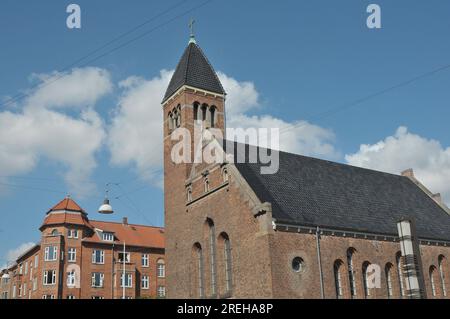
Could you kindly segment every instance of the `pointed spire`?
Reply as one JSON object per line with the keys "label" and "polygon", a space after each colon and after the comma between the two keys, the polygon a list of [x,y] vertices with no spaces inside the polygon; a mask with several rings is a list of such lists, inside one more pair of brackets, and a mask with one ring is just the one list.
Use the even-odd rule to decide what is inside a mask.
{"label": "pointed spire", "polygon": [[192,44],[196,44],[195,36],[194,32],[194,28],[195,20],[191,18],[190,23],[189,21],[190,35],[189,44],[194,43]]}

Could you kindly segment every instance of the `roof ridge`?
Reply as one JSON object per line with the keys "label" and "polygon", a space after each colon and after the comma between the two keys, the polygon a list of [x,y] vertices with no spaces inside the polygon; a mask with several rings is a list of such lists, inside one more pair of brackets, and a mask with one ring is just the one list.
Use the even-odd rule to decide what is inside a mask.
{"label": "roof ridge", "polygon": [[[132,224],[128,223],[127,225],[129,226],[133,226],[146,227],[151,228],[164,229],[164,227],[150,225],[136,224]],[[106,221],[94,220],[90,220],[91,224],[93,222],[106,223],[122,225],[124,224],[121,222],[114,222]]]}

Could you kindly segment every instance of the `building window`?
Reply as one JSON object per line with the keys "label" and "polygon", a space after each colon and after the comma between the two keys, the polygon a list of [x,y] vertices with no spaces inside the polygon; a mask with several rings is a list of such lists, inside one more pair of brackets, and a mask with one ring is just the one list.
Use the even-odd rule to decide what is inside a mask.
{"label": "building window", "polygon": [[23,285],[19,284],[18,295],[20,298],[22,295],[22,286]]}
{"label": "building window", "polygon": [[92,279],[91,286],[95,288],[99,288],[103,287],[104,279],[104,275],[103,273],[95,272],[93,273],[92,274]]}
{"label": "building window", "polygon": [[33,279],[33,291],[36,291],[37,289],[37,277]]}
{"label": "building window", "polygon": [[223,243],[224,273],[225,283],[226,293],[230,293],[232,289],[232,269],[231,250],[231,246],[229,238],[227,234],[223,233],[221,236]]}
{"label": "building window", "polygon": [[92,263],[95,264],[104,264],[104,251],[102,250],[93,250],[92,255]]}
{"label": "building window", "polygon": [[143,277],[142,275],[141,281],[141,285],[142,289],[149,289],[149,276],[145,275]]}
{"label": "building window", "polygon": [[157,294],[158,298],[165,298],[166,292],[165,286],[158,286],[157,290]]}
{"label": "building window", "polygon": [[336,295],[338,299],[342,298],[343,296],[342,277],[341,270],[342,272],[342,266],[343,262],[340,260],[336,260],[334,263],[334,275],[335,283]]}
{"label": "building window", "polygon": [[401,251],[396,254],[396,259],[397,273],[399,282],[400,296],[403,297],[405,296],[404,284],[403,267],[403,260],[401,255]]}
{"label": "building window", "polygon": [[387,292],[388,298],[393,298],[393,293],[392,274],[392,270],[393,266],[391,263],[387,263],[389,264],[386,264],[385,269],[386,280]]}
{"label": "building window", "polygon": [[120,253],[118,254],[118,258],[119,262],[122,262],[122,264],[125,260],[125,263],[130,263],[130,253],[128,252],[124,252],[126,253]]}
{"label": "building window", "polygon": [[446,280],[445,276],[444,265],[446,260],[445,256],[441,255],[438,258],[439,275],[440,275],[442,291],[443,291],[443,296],[445,297],[447,296],[446,285]]}
{"label": "building window", "polygon": [[347,251],[347,261],[348,271],[350,286],[350,290],[351,296],[352,298],[356,298],[356,282],[354,270],[353,259],[356,249],[350,247]]}
{"label": "building window", "polygon": [[142,267],[149,267],[149,255],[147,254],[142,254],[141,263],[142,261]]}
{"label": "building window", "polygon": [[21,262],[19,265],[19,274],[22,274],[23,272],[23,265]]}
{"label": "building window", "polygon": [[72,295],[68,295],[67,298],[69,300],[75,300],[76,299],[75,296]]}
{"label": "building window", "polygon": [[38,266],[39,259],[39,255],[35,255],[34,260],[34,267],[37,268]]}
{"label": "building window", "polygon": [[229,181],[229,176],[227,167],[226,169],[225,167],[222,171],[222,178],[224,183]]}
{"label": "building window", "polygon": [[206,177],[204,180],[204,192],[207,193],[210,191],[210,183],[208,178]]}
{"label": "building window", "polygon": [[56,261],[57,259],[57,254],[58,248],[55,246],[49,246],[45,247],[45,255],[44,260],[47,261]]}
{"label": "building window", "polygon": [[16,292],[17,294],[16,289],[16,285],[14,285],[12,291],[12,298],[16,298]]}
{"label": "building window", "polygon": [[121,288],[122,286],[123,288],[125,283],[125,288],[132,288],[132,274],[130,273],[126,273],[124,279],[124,275],[125,274],[121,273],[120,278],[121,284]]}
{"label": "building window", "polygon": [[190,186],[188,187],[187,187],[186,191],[187,197],[187,201],[190,202],[192,201],[192,187]]}
{"label": "building window", "polygon": [[74,229],[68,229],[68,238],[71,238],[78,239],[78,230]]}
{"label": "building window", "polygon": [[25,270],[24,274],[27,275],[28,273],[28,262],[25,262]]}
{"label": "building window", "polygon": [[211,219],[207,219],[207,225],[209,230],[210,262],[210,274],[211,278],[210,282],[211,286],[211,293],[213,296],[216,295],[217,291],[216,282],[216,258],[215,237],[215,227],[214,223]]}
{"label": "building window", "polygon": [[30,266],[30,272],[29,279],[31,282],[33,275],[33,264],[31,261]]}
{"label": "building window", "polygon": [[51,233],[52,236],[56,236],[60,234],[59,233],[57,229],[53,229]]}
{"label": "building window", "polygon": [[25,297],[27,294],[27,283],[24,283],[23,288],[23,296]]}
{"label": "building window", "polygon": [[431,284],[432,296],[435,297],[437,296],[436,286],[435,275],[436,271],[435,273],[436,268],[435,266],[431,266],[429,270],[430,282]]}
{"label": "building window", "polygon": [[216,124],[215,122],[216,108],[215,106],[211,106],[210,109],[210,127],[213,128],[214,128]]}
{"label": "building window", "polygon": [[68,248],[68,262],[76,262],[76,248]]}
{"label": "building window", "polygon": [[114,234],[110,232],[103,232],[102,235],[102,239],[103,241],[107,241],[111,242],[114,241]]}
{"label": "building window", "polygon": [[43,295],[42,298],[43,299],[55,299],[54,295],[45,294],[47,295]]}
{"label": "building window", "polygon": [[194,246],[194,251],[196,255],[197,269],[198,273],[197,274],[197,285],[199,293],[199,297],[202,298],[204,297],[204,280],[203,257],[203,253],[201,245],[197,242]]}
{"label": "building window", "polygon": [[293,259],[291,265],[293,271],[297,273],[303,272],[304,270],[304,260],[300,257],[296,257],[294,258]]}
{"label": "building window", "polygon": [[165,264],[164,260],[161,259],[157,261],[157,277],[160,278],[164,278],[165,276]]}
{"label": "building window", "polygon": [[52,285],[56,284],[56,271],[54,270],[46,270],[45,272],[44,270],[43,283],[45,285]]}
{"label": "building window", "polygon": [[96,300],[102,300],[105,298],[102,296],[92,296],[91,299]]}
{"label": "building window", "polygon": [[70,287],[74,287],[75,285],[75,270],[71,270],[71,271],[67,273],[67,286]]}
{"label": "building window", "polygon": [[370,264],[369,262],[364,262],[362,269],[363,282],[364,292],[366,298],[370,297],[371,293],[369,286],[368,272],[367,271]]}

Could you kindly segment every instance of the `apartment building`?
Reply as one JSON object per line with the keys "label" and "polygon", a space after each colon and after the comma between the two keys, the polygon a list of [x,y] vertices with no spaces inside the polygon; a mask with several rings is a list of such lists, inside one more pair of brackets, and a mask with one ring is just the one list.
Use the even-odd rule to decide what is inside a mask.
{"label": "apartment building", "polygon": [[1,271],[0,295],[4,299],[73,299],[164,298],[166,289],[165,280],[165,241],[163,228],[130,224],[125,217],[121,223],[89,220],[88,215],[73,199],[67,197],[48,211],[41,227],[41,241],[21,255],[12,266]]}

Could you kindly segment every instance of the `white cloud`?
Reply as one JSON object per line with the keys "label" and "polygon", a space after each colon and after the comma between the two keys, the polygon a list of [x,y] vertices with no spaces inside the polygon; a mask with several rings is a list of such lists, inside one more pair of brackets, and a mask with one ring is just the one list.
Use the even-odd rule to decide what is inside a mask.
{"label": "white cloud", "polygon": [[349,154],[345,156],[347,162],[352,165],[398,174],[404,170],[409,168],[413,168],[416,176],[424,185],[432,191],[441,193],[448,204],[450,204],[450,164],[450,147],[444,148],[438,141],[431,139],[427,139],[416,134],[410,133],[406,127],[399,127],[394,135],[388,137],[383,140],[371,145],[361,144],[359,151],[353,154]]}
{"label": "white cloud", "polygon": [[[96,165],[95,154],[100,148],[105,137],[105,132],[103,122],[93,108],[95,102],[100,98],[111,91],[112,86],[109,73],[104,70],[93,68],[73,69],[55,82],[50,83],[56,74],[46,75],[39,75],[44,84],[30,95],[22,104],[17,112],[7,111],[0,112],[0,175],[17,175],[29,173],[43,159],[54,161],[62,164],[67,168],[64,177],[71,191],[80,196],[86,195],[93,190],[94,185],[89,182],[89,177]],[[51,109],[55,107],[75,108],[77,112],[73,116]]]}
{"label": "white cloud", "polygon": [[29,249],[33,247],[36,244],[32,242],[28,242],[22,244],[16,248],[12,249],[7,251],[6,258],[6,260],[8,263],[10,265],[15,262],[18,257],[19,257]]}
{"label": "white cloud", "polygon": [[119,86],[124,90],[119,100],[117,108],[109,130],[108,143],[111,153],[111,160],[114,165],[126,165],[131,164],[136,168],[138,173],[146,180],[160,180],[159,175],[154,171],[161,168],[163,155],[162,146],[162,123],[163,119],[161,103],[164,93],[167,87],[173,72],[164,70],[159,73],[160,75],[150,80],[137,77],[130,77],[121,82]]}
{"label": "white cloud", "polygon": [[[332,144],[335,137],[332,131],[310,123],[306,121],[298,120],[290,123],[270,115],[250,116],[246,114],[248,111],[260,109],[259,94],[252,82],[240,82],[218,71],[219,78],[227,93],[226,107],[228,128],[280,128],[280,142],[279,149],[290,152],[306,155],[333,158],[337,157],[337,153]],[[227,137],[232,139],[232,135]]]}

